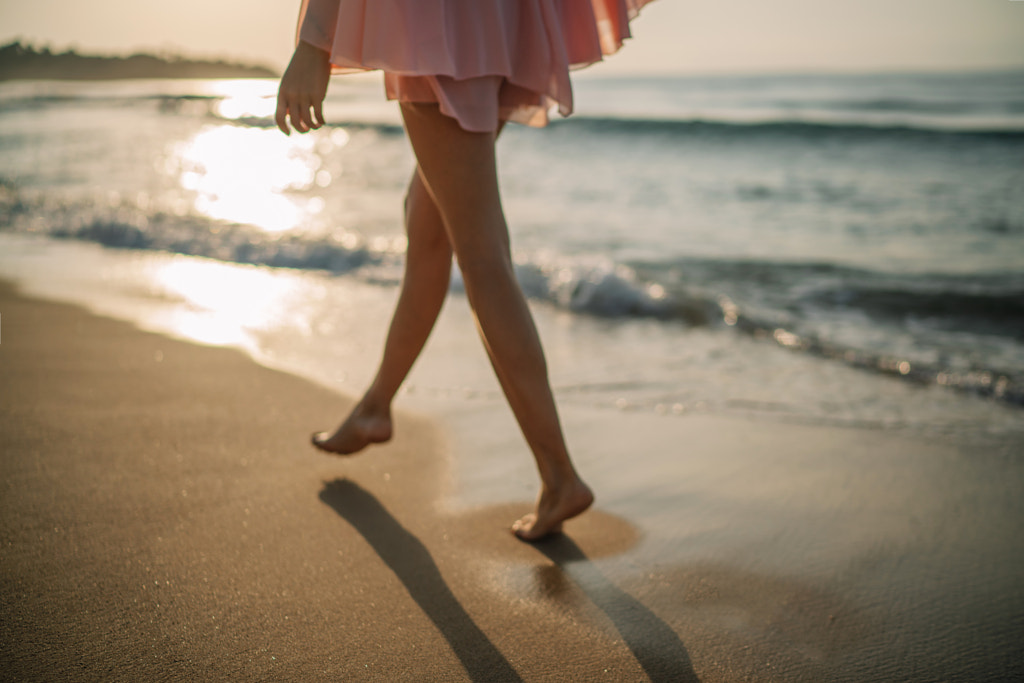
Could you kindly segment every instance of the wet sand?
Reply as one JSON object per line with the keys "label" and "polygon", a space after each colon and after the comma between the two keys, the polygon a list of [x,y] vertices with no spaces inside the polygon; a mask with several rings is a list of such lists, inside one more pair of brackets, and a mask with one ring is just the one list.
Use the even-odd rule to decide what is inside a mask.
{"label": "wet sand", "polygon": [[[682,453],[673,466],[652,475],[641,455],[623,462],[588,462],[600,496],[596,509],[567,525],[567,534],[536,546],[520,543],[506,529],[530,502],[451,507],[446,497],[454,488],[451,460],[459,451],[440,425],[402,413],[395,441],[350,460],[325,457],[305,443],[309,432],[332,425],[352,401],[298,378],[258,366],[239,352],[178,342],[68,306],[25,298],[0,286],[0,446],[4,492],[0,506],[0,678],[7,680],[706,680],[998,680],[1023,675],[1024,590],[1019,571],[1024,513],[1019,452],[975,453],[963,445],[915,440],[874,432],[705,418],[670,421],[626,416],[610,426],[586,415],[566,414],[577,449],[593,441]],[[666,496],[649,483],[658,478],[687,478],[687,494]]]}

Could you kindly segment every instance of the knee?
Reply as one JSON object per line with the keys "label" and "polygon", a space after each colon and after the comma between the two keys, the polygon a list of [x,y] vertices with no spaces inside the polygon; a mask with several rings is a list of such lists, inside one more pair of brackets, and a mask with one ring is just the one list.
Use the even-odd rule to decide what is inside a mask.
{"label": "knee", "polygon": [[405,222],[409,248],[434,252],[445,252],[450,255],[451,249],[450,242],[442,220],[429,197],[424,197],[421,191],[410,188],[407,192],[405,198]]}
{"label": "knee", "polygon": [[417,191],[411,184],[406,190],[403,202],[403,209],[407,226],[408,224],[413,213],[417,200],[415,196]]}
{"label": "knee", "polygon": [[433,213],[437,212],[434,200],[421,178],[418,171],[416,171],[407,186],[404,197],[404,209],[407,217],[426,211]]}
{"label": "knee", "polygon": [[478,272],[483,276],[494,275],[512,274],[512,263],[510,245],[507,237],[507,233],[499,235],[485,230],[478,230],[470,228],[457,233],[452,236],[452,246],[460,265],[464,265],[463,269]]}
{"label": "knee", "polygon": [[457,261],[464,280],[467,286],[471,288],[477,283],[496,283],[504,281],[515,281],[514,269],[510,259],[502,252],[495,249],[490,252],[457,253]]}
{"label": "knee", "polygon": [[411,183],[406,189],[404,196],[403,206],[405,215],[407,217],[409,216],[415,201],[414,195],[418,192],[414,183]]}

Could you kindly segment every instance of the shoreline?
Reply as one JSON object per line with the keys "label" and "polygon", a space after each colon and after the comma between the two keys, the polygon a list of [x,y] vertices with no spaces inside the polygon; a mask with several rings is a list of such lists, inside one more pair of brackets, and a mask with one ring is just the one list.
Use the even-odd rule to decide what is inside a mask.
{"label": "shoreline", "polygon": [[[754,423],[732,418],[608,417],[570,408],[563,411],[569,435],[598,491],[597,509],[567,524],[567,536],[534,547],[515,540],[506,528],[530,503],[472,504],[446,510],[454,458],[495,424],[497,407],[480,406],[449,426],[400,412],[396,440],[358,458],[332,460],[307,446],[304,434],[334,421],[352,400],[292,375],[260,366],[238,351],[178,341],[63,304],[28,298],[6,283],[0,286],[3,468],[2,537],[3,669],[15,678],[192,678],[312,680],[536,679],[678,680],[880,680],[895,673],[912,680],[992,680],[1024,671],[1016,643],[1020,597],[1021,467],[1012,458],[976,457],[951,445],[863,430]],[[526,491],[529,460],[518,455],[503,487]],[[680,453],[668,462],[644,457],[644,450]],[[473,476],[454,485],[474,487]]]}

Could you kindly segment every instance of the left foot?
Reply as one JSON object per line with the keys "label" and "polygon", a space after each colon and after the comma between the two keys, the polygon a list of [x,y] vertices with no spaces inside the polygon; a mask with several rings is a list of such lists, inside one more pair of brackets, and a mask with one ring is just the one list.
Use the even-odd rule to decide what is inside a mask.
{"label": "left foot", "polygon": [[559,490],[550,492],[542,491],[536,511],[525,516],[513,524],[511,530],[519,539],[532,542],[561,531],[563,522],[580,514],[590,507],[594,499],[593,493],[582,480],[577,477],[573,482]]}
{"label": "left foot", "polygon": [[351,455],[372,444],[385,442],[391,439],[393,429],[390,414],[375,414],[360,403],[341,426],[334,433],[322,432],[312,434],[311,444],[323,451],[338,455]]}

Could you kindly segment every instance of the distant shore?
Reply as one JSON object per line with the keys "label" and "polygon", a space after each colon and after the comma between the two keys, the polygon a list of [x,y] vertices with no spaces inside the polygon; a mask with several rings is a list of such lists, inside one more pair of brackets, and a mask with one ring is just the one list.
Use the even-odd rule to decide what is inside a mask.
{"label": "distant shore", "polygon": [[39,49],[16,41],[0,48],[0,81],[13,80],[97,80],[175,78],[273,78],[279,74],[265,66],[222,61],[195,60],[177,56],[161,56],[139,53],[128,56],[104,56],[79,54],[73,50],[57,53],[45,48]]}

